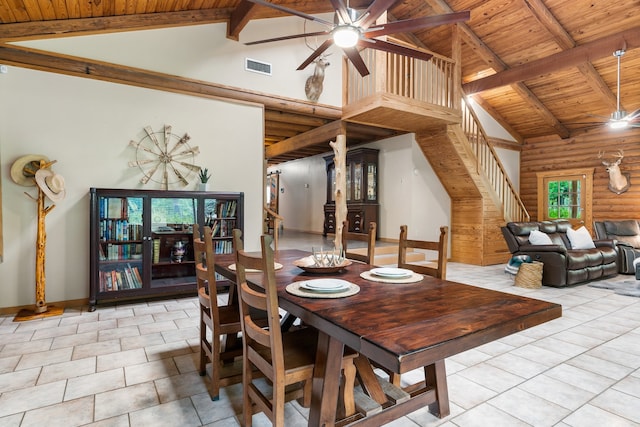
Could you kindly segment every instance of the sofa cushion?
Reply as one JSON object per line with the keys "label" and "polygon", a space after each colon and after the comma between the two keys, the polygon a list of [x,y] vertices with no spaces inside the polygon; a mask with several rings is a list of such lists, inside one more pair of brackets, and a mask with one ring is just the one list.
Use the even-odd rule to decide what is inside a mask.
{"label": "sofa cushion", "polygon": [[529,235],[529,240],[530,244],[535,245],[548,245],[553,244],[551,239],[547,234],[537,230],[531,230],[530,234]]}
{"label": "sofa cushion", "polygon": [[604,226],[606,231],[608,235],[623,236],[636,236],[640,235],[640,228],[636,220],[621,220],[617,221],[604,221]]}
{"label": "sofa cushion", "polygon": [[567,229],[567,236],[571,244],[571,249],[588,249],[595,248],[595,245],[591,236],[588,230],[583,226],[574,231],[572,228]]}

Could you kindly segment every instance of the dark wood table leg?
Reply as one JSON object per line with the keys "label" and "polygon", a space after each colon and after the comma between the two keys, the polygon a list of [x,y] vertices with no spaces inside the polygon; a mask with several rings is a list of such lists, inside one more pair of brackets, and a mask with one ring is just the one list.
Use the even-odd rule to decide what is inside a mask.
{"label": "dark wood table leg", "polygon": [[429,405],[430,412],[440,418],[444,418],[450,414],[450,410],[448,396],[447,382],[445,364],[444,360],[439,360],[433,364],[425,367],[425,382],[427,387],[433,387],[436,392],[436,400],[433,404]]}
{"label": "dark wood table leg", "polygon": [[341,370],[342,360],[344,348],[344,344],[338,340],[327,335],[320,331],[318,338],[318,342],[314,372],[311,404],[308,423],[309,426],[323,426],[330,427],[335,425]]}
{"label": "dark wood table leg", "polygon": [[370,361],[365,356],[359,355],[354,361],[357,371],[357,376],[365,393],[378,403],[382,405],[388,400],[376,376]]}

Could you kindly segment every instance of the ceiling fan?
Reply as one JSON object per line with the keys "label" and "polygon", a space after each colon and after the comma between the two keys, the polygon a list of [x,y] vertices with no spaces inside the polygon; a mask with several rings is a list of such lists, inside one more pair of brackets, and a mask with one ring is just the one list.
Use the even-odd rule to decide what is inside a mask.
{"label": "ceiling fan", "polygon": [[305,13],[263,0],[247,0],[253,3],[275,9],[296,16],[325,25],[328,29],[324,31],[305,33],[268,39],[244,43],[250,45],[307,37],[330,35],[296,70],[302,70],[310,64],[333,44],[342,48],[348,58],[363,77],[370,74],[357,48],[371,48],[424,60],[428,60],[433,56],[429,53],[374,38],[396,33],[409,32],[447,24],[465,21],[470,18],[470,12],[466,11],[397,21],[384,24],[374,25],[377,19],[398,0],[375,0],[364,12],[360,13],[349,7],[341,0],[330,0],[335,12],[334,23]]}
{"label": "ceiling fan", "polygon": [[613,56],[617,57],[617,109],[611,115],[609,122],[609,127],[616,129],[621,129],[631,127],[640,127],[640,108],[628,114],[623,109],[622,111],[620,104],[620,70],[621,58],[625,53],[624,49],[614,51]]}
{"label": "ceiling fan", "polygon": [[615,111],[609,117],[592,115],[594,117],[599,117],[607,120],[604,122],[598,122],[576,123],[577,124],[601,125],[606,124],[613,129],[623,129],[635,127],[640,127],[640,108],[630,113],[628,113],[621,108],[620,99],[620,84],[621,62],[621,58],[625,53],[625,49],[620,49],[613,52],[613,56],[617,58],[617,90],[616,94],[617,100],[617,106]]}

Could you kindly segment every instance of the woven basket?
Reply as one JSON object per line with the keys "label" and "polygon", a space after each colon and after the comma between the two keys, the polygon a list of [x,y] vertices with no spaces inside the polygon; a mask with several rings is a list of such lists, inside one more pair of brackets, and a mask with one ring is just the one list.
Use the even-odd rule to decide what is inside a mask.
{"label": "woven basket", "polygon": [[539,288],[542,286],[543,264],[542,262],[534,261],[530,263],[522,263],[515,277],[514,281],[514,285],[519,287],[528,288]]}

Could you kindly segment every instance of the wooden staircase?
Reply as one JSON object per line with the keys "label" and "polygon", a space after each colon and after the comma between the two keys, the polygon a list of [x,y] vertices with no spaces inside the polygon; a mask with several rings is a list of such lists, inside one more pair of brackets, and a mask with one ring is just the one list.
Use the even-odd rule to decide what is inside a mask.
{"label": "wooden staircase", "polygon": [[435,56],[429,62],[377,52],[363,55],[372,75],[363,79],[347,66],[347,88],[342,120],[386,127],[415,133],[416,141],[451,198],[451,229],[450,261],[479,265],[506,263],[510,255],[499,228],[509,221],[527,221],[529,216],[515,189],[472,110],[464,102],[456,99],[461,90],[453,90],[451,82],[457,81],[452,60]]}

